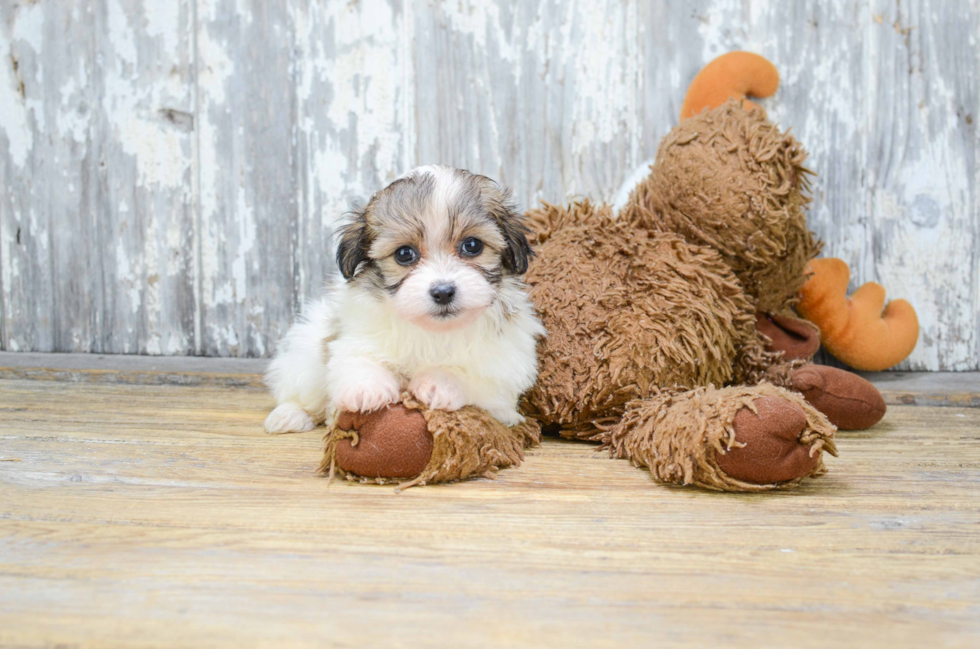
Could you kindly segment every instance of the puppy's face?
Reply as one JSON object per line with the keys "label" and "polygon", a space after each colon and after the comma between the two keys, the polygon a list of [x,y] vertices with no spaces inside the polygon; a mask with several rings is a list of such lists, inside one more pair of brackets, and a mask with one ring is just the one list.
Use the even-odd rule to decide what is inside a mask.
{"label": "puppy's face", "polygon": [[376,194],[362,211],[355,213],[353,221],[342,229],[337,256],[338,265],[345,279],[366,286],[378,299],[389,300],[398,316],[429,330],[444,331],[464,326],[475,320],[496,298],[498,289],[505,277],[524,274],[532,252],[525,236],[527,229],[511,203],[509,194],[490,179],[461,170],[435,166],[416,169]]}

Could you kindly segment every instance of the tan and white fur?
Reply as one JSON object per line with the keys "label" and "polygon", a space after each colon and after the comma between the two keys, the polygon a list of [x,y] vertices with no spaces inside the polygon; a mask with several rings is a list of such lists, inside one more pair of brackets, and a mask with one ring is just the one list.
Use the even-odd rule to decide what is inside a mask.
{"label": "tan and white fur", "polygon": [[398,401],[404,389],[433,409],[454,410],[470,404],[484,409],[508,427],[524,421],[518,410],[519,397],[537,380],[536,341],[544,332],[520,278],[526,270],[531,251],[522,218],[512,205],[509,194],[490,179],[448,167],[430,166],[413,170],[374,195],[365,208],[354,213],[351,222],[342,228],[336,259],[344,279],[307,308],[282,341],[265,377],[278,403],[265,422],[268,433],[302,432],[329,421],[340,411],[375,411]]}

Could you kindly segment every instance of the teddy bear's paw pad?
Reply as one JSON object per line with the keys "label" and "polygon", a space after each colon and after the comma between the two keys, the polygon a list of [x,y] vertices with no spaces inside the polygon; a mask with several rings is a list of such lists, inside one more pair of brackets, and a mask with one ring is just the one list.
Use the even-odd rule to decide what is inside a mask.
{"label": "teddy bear's paw pad", "polygon": [[808,359],[816,353],[820,345],[820,331],[816,326],[805,320],[787,316],[757,312],[756,316],[757,320],[756,325],[757,330],[769,338],[772,342],[766,348],[771,351],[783,351],[785,360]]}
{"label": "teddy bear's paw pad", "polygon": [[371,413],[342,412],[337,420],[336,429],[357,432],[356,445],[353,438],[346,438],[339,441],[336,448],[336,461],[338,466],[346,472],[369,478],[411,478],[420,474],[426,467],[432,455],[433,439],[423,415],[419,411],[406,409],[402,404],[397,404]]}
{"label": "teddy bear's paw pad", "polygon": [[862,430],[870,427],[879,422],[886,412],[886,405],[882,396],[876,387],[865,379],[853,373],[833,367],[818,365],[807,365],[794,371],[791,378],[793,390],[800,392],[811,405],[824,414],[831,423],[843,430]]}
{"label": "teddy bear's paw pad", "polygon": [[736,441],[743,445],[731,448],[725,454],[717,453],[716,460],[718,467],[733,478],[754,484],[773,484],[788,481],[808,475],[814,471],[820,459],[820,453],[810,454],[810,448],[798,441],[807,424],[805,413],[799,405],[776,396],[762,396],[753,402],[756,412],[744,407],[736,415],[733,422]]}

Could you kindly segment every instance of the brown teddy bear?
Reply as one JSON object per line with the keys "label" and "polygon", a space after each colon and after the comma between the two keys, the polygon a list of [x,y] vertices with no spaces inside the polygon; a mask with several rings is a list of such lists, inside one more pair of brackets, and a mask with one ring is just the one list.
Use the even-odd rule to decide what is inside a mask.
{"label": "brown teddy bear", "polygon": [[681,122],[662,142],[649,176],[635,189],[623,211],[585,201],[562,207],[545,205],[526,214],[538,252],[525,277],[548,335],[539,347],[539,380],[523,401],[526,424],[509,429],[474,407],[448,412],[427,409],[406,393],[398,406],[368,414],[342,413],[327,433],[322,470],[354,479],[401,482],[407,486],[483,476],[520,463],[525,448],[539,442],[541,428],[566,437],[601,442],[616,456],[648,468],[658,481],[732,491],[759,491],[794,485],[823,471],[822,450],[834,454],[834,426],[853,429],[871,426],[884,414],[884,402],[872,384],[843,370],[807,364],[820,343],[816,327],[792,315],[791,307],[806,278],[804,269],[821,248],[805,224],[809,172],[802,165],[806,153],[791,136],[772,126],[761,109],[746,110],[735,100]]}

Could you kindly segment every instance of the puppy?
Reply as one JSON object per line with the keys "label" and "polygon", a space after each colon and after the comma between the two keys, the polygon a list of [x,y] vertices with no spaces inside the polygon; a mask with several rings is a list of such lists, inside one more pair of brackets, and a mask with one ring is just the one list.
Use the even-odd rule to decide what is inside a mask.
{"label": "puppy", "polygon": [[519,397],[535,383],[537,373],[536,342],[544,333],[520,278],[533,254],[526,238],[527,229],[507,192],[489,178],[438,165],[416,168],[373,196],[341,231],[336,260],[344,281],[308,307],[284,338],[265,378],[279,404],[264,422],[268,433],[302,432],[332,419],[338,411],[375,411],[398,401],[405,388],[429,408],[453,411],[470,404],[481,408],[509,427],[524,421],[517,408]]}

